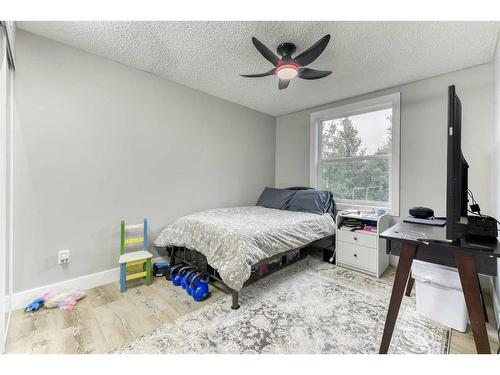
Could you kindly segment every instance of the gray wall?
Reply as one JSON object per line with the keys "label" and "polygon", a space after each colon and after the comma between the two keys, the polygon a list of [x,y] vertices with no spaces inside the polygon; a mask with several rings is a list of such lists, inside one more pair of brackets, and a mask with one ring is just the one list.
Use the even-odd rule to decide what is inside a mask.
{"label": "gray wall", "polygon": [[406,216],[410,207],[418,205],[432,207],[438,215],[445,215],[446,171],[447,87],[451,84],[455,84],[462,103],[463,114],[462,147],[464,154],[470,165],[469,176],[469,185],[485,213],[493,213],[495,208],[492,185],[494,109],[493,104],[493,64],[488,64],[416,82],[380,92],[279,117],[276,123],[276,186],[309,185],[309,139],[310,113],[327,108],[397,91],[401,92],[401,143],[400,216]]}
{"label": "gray wall", "polygon": [[[275,119],[271,117],[82,51],[24,32],[19,30],[17,41],[15,160],[15,244],[14,289],[19,291],[117,267],[119,252],[119,220],[123,218],[130,222],[139,222],[144,216],[150,219],[153,239],[164,225],[185,214],[206,208],[254,204],[265,185],[273,185],[275,176]],[[71,264],[64,266],[57,265],[57,252],[62,249],[71,249]]]}

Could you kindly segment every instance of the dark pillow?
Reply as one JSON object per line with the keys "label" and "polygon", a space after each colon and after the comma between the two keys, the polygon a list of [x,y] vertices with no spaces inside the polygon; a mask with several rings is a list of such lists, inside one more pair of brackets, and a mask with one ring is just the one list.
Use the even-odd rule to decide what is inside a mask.
{"label": "dark pillow", "polygon": [[299,211],[323,214],[327,212],[331,204],[332,194],[326,190],[311,189],[309,190],[299,190],[291,197],[288,210],[295,211]]}
{"label": "dark pillow", "polygon": [[292,190],[273,188],[266,187],[259,199],[256,206],[261,206],[269,208],[282,209],[287,209],[290,198],[297,192]]}

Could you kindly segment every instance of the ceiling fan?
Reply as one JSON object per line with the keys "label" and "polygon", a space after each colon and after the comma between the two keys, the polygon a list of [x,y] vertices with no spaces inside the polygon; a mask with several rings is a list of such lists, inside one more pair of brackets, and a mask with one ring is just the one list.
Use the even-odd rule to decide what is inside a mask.
{"label": "ceiling fan", "polygon": [[319,57],[326,47],[330,39],[330,35],[325,35],[308,49],[296,56],[292,57],[296,50],[296,46],[289,42],[280,44],[277,48],[277,52],[281,57],[281,59],[277,56],[255,37],[252,37],[252,42],[258,51],[269,61],[274,65],[274,68],[265,73],[240,75],[243,77],[257,78],[272,75],[277,75],[279,79],[279,84],[278,86],[280,90],[287,88],[292,78],[297,77],[308,80],[320,79],[329,75],[332,71],[322,71],[303,67],[311,63]]}

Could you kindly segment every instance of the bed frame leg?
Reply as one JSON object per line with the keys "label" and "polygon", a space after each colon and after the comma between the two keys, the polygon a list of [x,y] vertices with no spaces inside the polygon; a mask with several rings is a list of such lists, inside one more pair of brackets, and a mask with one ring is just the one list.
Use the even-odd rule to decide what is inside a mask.
{"label": "bed frame leg", "polygon": [[233,290],[232,293],[232,304],[231,308],[234,310],[236,310],[240,308],[239,301],[239,294],[238,292]]}

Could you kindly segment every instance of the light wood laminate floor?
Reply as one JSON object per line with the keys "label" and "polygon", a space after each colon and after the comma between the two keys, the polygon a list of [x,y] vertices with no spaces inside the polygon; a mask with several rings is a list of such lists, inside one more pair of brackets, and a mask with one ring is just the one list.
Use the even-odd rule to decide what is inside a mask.
{"label": "light wood laminate floor", "polygon": [[[6,348],[7,353],[105,353],[119,346],[143,335],[179,317],[225,296],[225,292],[220,289],[212,288],[212,296],[204,302],[194,302],[180,287],[174,287],[163,278],[154,278],[153,283],[150,287],[139,284],[129,287],[124,295],[120,295],[118,283],[113,283],[88,290],[86,298],[78,303],[74,310],[42,309],[35,313],[24,313],[21,309],[12,313]],[[475,347],[470,327],[467,333],[452,331],[450,353],[475,353]],[[486,293],[485,297],[487,304],[489,317],[488,330],[492,352],[496,352],[498,345],[490,295]]]}
{"label": "light wood laminate floor", "polygon": [[152,285],[147,286],[139,280],[128,282],[129,286],[125,294],[121,295],[118,282],[87,290],[87,297],[80,301],[73,310],[42,309],[34,313],[25,313],[21,310],[13,312],[9,329],[6,349],[6,353],[106,353],[119,346],[143,335],[177,318],[214,301],[226,295],[222,290],[211,287],[211,298],[201,302],[196,302],[184,292],[182,288],[173,286],[163,278],[154,278]]}

